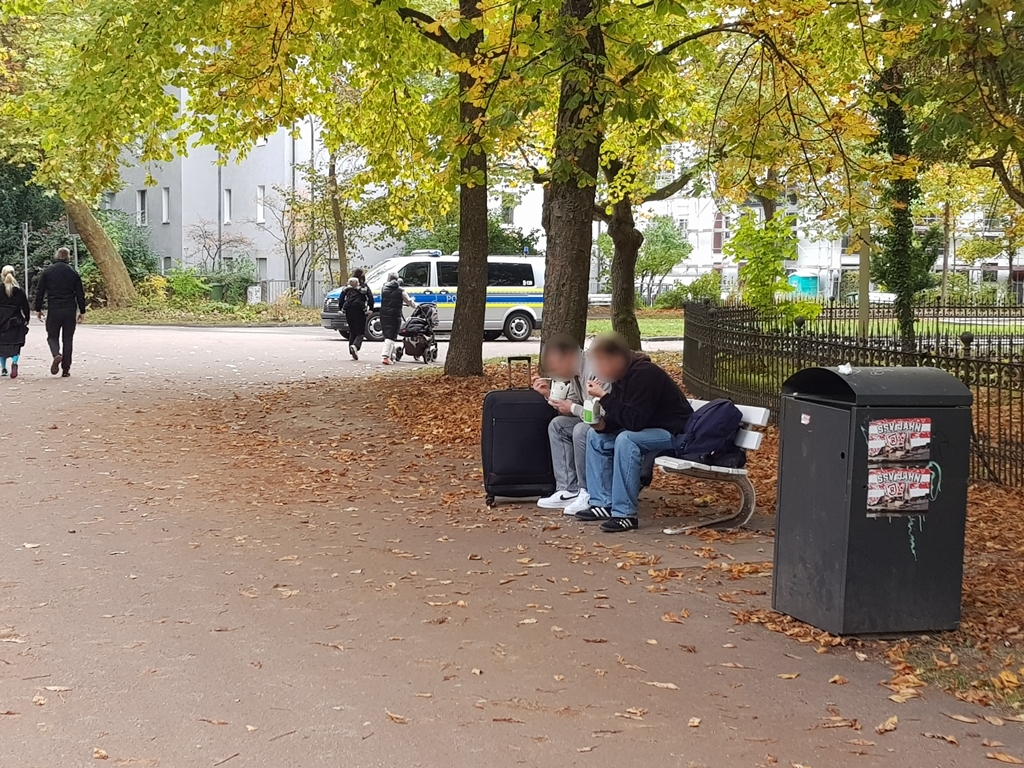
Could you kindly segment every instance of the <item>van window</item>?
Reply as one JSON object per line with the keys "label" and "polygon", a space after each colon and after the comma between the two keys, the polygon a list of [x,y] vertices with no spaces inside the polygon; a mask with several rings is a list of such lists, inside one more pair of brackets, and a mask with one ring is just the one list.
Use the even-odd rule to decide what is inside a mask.
{"label": "van window", "polygon": [[458,272],[459,266],[458,262],[437,262],[438,274],[438,285],[441,287],[458,287]]}
{"label": "van window", "polygon": [[428,287],[430,282],[430,262],[411,262],[403,267],[398,271],[398,275],[402,280],[405,288],[411,287],[415,288],[424,287]]}
{"label": "van window", "polygon": [[488,286],[497,287],[513,287],[534,286],[534,276],[532,263],[497,262],[488,264]]}

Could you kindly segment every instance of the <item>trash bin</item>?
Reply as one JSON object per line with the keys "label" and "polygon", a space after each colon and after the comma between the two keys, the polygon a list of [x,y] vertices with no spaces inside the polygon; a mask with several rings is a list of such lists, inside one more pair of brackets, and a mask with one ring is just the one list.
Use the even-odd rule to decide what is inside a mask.
{"label": "trash bin", "polygon": [[774,609],[834,634],[905,633],[956,629],[960,618],[972,395],[962,382],[942,370],[925,367],[865,368],[843,373],[837,368],[809,368],[792,375],[782,387],[773,598]]}
{"label": "trash bin", "polygon": [[224,286],[221,284],[214,283],[210,285],[210,300],[214,302],[222,302],[224,298]]}

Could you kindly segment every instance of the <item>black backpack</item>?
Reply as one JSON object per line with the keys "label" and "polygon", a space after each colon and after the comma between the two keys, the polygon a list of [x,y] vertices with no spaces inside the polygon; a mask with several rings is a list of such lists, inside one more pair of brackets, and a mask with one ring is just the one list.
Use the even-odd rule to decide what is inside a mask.
{"label": "black backpack", "polygon": [[745,465],[745,452],[734,444],[739,431],[743,415],[730,399],[720,398],[705,404],[689,417],[684,432],[673,439],[676,458],[707,465],[741,468]]}

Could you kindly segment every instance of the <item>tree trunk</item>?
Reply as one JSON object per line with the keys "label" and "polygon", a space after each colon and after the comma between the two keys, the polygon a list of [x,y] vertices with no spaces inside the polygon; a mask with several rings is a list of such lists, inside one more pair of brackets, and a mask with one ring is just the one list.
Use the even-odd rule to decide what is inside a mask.
{"label": "tree trunk", "polygon": [[[453,376],[473,376],[483,374],[482,340],[486,307],[488,239],[487,222],[488,189],[487,182],[487,156],[480,138],[477,121],[483,122],[484,108],[477,98],[470,95],[478,83],[469,72],[461,72],[459,77],[460,103],[460,122],[465,142],[465,152],[460,161],[461,176],[459,198],[460,223],[459,244],[459,285],[451,335],[445,365],[445,374]],[[483,32],[478,30],[461,41],[463,55],[472,62],[480,59],[479,49],[483,43]],[[475,0],[460,0],[460,13],[465,20],[478,17],[483,13]]]}
{"label": "tree trunk", "polygon": [[641,350],[641,337],[636,315],[636,266],[639,250],[644,240],[643,235],[636,227],[630,198],[626,196],[613,205],[611,216],[608,220],[608,233],[614,244],[614,254],[611,266],[611,306],[613,330],[625,338],[631,349]]}
{"label": "tree trunk", "polygon": [[339,266],[339,281],[344,281],[350,275],[347,248],[345,221],[339,198],[337,179],[337,168],[336,155],[332,153],[329,159],[328,174],[328,185]]}
{"label": "tree trunk", "polygon": [[63,202],[68,216],[83,239],[102,277],[108,305],[112,307],[123,307],[131,305],[137,299],[137,293],[123,260],[110,238],[94,215],[89,205],[79,201],[67,199]]}
{"label": "tree trunk", "polygon": [[[605,103],[599,96],[599,82],[605,70],[605,50],[602,30],[597,20],[594,0],[564,0],[560,12],[563,35],[576,37],[572,41],[574,55],[562,75],[556,126],[555,148],[549,196],[549,225],[547,231],[547,260],[544,295],[543,339],[554,333],[567,333],[582,344],[585,338],[593,235],[592,230],[600,149],[603,139],[599,123]],[[579,37],[579,27],[586,28],[585,36]]]}

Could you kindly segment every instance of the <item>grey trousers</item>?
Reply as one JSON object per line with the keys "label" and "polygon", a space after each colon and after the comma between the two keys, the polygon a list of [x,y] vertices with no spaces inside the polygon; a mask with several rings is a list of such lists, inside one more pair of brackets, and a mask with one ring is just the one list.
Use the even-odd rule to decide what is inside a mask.
{"label": "grey trousers", "polygon": [[556,485],[556,489],[574,493],[581,489],[587,490],[586,469],[587,439],[592,426],[574,416],[558,415],[550,422],[548,430]]}

